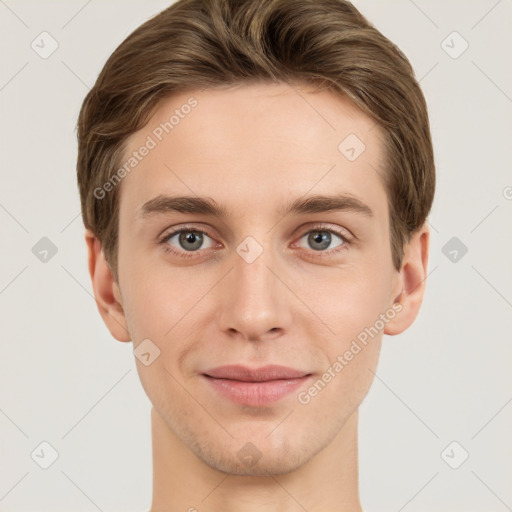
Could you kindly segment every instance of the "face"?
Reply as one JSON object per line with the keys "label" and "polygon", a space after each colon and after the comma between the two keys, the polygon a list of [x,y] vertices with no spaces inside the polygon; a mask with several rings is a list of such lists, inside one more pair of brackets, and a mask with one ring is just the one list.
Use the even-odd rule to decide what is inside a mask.
{"label": "face", "polygon": [[387,197],[381,175],[384,157],[379,128],[346,100],[329,92],[296,91],[287,85],[254,84],[175,95],[161,104],[145,128],[129,137],[126,160],[136,151],[141,158],[121,183],[118,284],[123,313],[135,350],[143,341],[160,354],[147,366],[137,359],[137,367],[145,392],[174,435],[209,466],[231,474],[257,475],[286,473],[300,467],[335,440],[368,391],[378,359],[382,334],[400,286],[392,264]]}

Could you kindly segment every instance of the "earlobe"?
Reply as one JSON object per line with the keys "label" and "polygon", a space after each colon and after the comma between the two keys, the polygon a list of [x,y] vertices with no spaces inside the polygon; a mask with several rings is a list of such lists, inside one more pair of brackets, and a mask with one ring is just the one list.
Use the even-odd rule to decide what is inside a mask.
{"label": "earlobe", "polygon": [[115,281],[109,266],[107,262],[99,240],[90,230],[86,230],[85,237],[88,249],[88,265],[92,283],[95,298],[98,309],[106,325],[113,337],[120,341],[124,342],[131,341],[128,331],[119,288]]}
{"label": "earlobe", "polygon": [[430,231],[427,222],[421,228],[413,234],[410,241],[405,248],[403,261],[399,274],[399,282],[402,292],[399,296],[395,298],[395,309],[399,304],[401,309],[393,319],[387,323],[383,334],[394,335],[399,334],[411,326],[418,314],[422,303],[425,291],[427,272]]}

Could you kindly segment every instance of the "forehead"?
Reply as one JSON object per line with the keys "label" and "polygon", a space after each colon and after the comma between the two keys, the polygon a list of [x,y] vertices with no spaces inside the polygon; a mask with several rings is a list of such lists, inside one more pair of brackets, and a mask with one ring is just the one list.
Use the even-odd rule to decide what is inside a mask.
{"label": "forehead", "polygon": [[133,161],[122,183],[121,206],[130,204],[130,211],[139,208],[147,201],[159,195],[194,195],[214,197],[216,201],[248,214],[251,206],[273,204],[278,207],[281,203],[308,193],[344,192],[364,198],[373,203],[385,203],[385,193],[380,175],[383,159],[380,127],[343,97],[328,91],[315,92],[311,87],[290,86],[286,84],[253,83],[217,89],[195,90],[176,94],[162,101],[145,127],[130,136],[127,142],[123,163]]}

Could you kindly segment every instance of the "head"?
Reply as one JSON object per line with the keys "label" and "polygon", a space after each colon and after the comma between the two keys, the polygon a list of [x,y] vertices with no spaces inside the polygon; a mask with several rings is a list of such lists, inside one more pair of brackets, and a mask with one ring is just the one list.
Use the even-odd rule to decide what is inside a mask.
{"label": "head", "polygon": [[[147,339],[157,357],[147,366],[137,359],[138,372],[147,395],[170,430],[206,464],[229,473],[248,474],[285,473],[302,465],[333,441],[367,394],[377,362],[383,334],[399,334],[415,320],[423,296],[429,233],[425,222],[433,201],[435,178],[432,146],[425,101],[407,58],[349,3],[340,0],[288,1],[181,0],[136,29],[112,54],[83,104],[78,121],[78,178],[94,291],[103,318],[114,338],[139,345]],[[215,367],[240,363],[255,369],[270,364],[291,367],[306,375],[298,388],[277,401],[261,404],[236,403],[220,394],[207,375]],[[256,464],[245,465],[239,451],[252,443],[260,455]],[[290,409],[294,413],[272,431]]]}

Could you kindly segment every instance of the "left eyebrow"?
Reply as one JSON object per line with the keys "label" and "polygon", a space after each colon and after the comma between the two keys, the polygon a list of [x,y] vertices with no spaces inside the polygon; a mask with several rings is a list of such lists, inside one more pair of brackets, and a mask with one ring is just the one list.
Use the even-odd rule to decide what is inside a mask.
{"label": "left eyebrow", "polygon": [[329,196],[323,195],[316,195],[303,198],[298,198],[289,205],[283,208],[279,209],[279,213],[284,216],[291,214],[303,214],[322,213],[334,211],[349,211],[362,214],[363,216],[373,217],[373,213],[370,207],[354,196],[346,194],[338,194]]}
{"label": "left eyebrow", "polygon": [[[140,216],[145,217],[154,214],[172,212],[209,215],[220,218],[225,218],[231,215],[226,208],[221,206],[211,198],[192,196],[168,196],[160,195],[144,203],[140,210]],[[316,195],[296,199],[292,203],[277,210],[278,215],[285,216],[291,214],[303,214],[322,213],[336,211],[349,211],[361,214],[368,217],[373,217],[373,212],[368,206],[355,196],[343,194],[335,195]]]}

